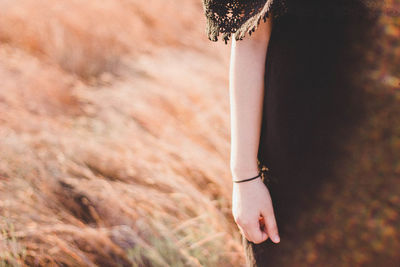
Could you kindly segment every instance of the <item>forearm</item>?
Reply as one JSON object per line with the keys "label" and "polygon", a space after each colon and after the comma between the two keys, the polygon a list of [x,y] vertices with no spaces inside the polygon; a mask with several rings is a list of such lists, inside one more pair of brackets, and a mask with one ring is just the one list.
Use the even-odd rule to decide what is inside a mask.
{"label": "forearm", "polygon": [[[260,25],[259,29],[253,33],[252,37],[238,41],[232,40],[229,86],[230,94],[231,136],[231,169],[232,175],[239,179],[255,176],[258,172],[257,163],[257,157],[261,127],[262,114],[264,94],[264,78],[266,53],[270,34],[271,26],[268,22]],[[254,36],[256,32],[258,35]]]}

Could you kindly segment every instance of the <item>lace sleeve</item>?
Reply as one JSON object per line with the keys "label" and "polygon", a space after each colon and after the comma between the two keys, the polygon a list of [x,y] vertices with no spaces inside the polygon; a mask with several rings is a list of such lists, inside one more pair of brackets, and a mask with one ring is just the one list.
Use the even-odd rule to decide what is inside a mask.
{"label": "lace sleeve", "polygon": [[275,18],[286,12],[285,0],[202,0],[203,2],[204,13],[206,17],[206,33],[210,41],[218,41],[218,37],[221,32],[225,45],[233,34],[236,40],[242,40],[247,31],[251,35],[257,28],[262,18],[266,23],[266,20],[271,14]]}

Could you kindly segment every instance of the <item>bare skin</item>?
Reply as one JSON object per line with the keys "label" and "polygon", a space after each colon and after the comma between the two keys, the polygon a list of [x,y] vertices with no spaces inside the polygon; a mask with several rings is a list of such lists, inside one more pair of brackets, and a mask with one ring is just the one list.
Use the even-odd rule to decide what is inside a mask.
{"label": "bare skin", "polygon": [[[272,21],[269,17],[266,22],[261,21],[256,31],[242,40],[237,41],[232,37],[229,80],[231,124],[231,172],[234,179],[241,180],[258,175],[257,156],[260,135],[262,114],[264,86],[265,60],[272,27]],[[275,244],[280,242],[275,216],[269,191],[261,179],[258,178],[250,181],[239,183],[233,183],[232,202],[232,213],[240,231],[248,240],[258,244],[270,238]]]}

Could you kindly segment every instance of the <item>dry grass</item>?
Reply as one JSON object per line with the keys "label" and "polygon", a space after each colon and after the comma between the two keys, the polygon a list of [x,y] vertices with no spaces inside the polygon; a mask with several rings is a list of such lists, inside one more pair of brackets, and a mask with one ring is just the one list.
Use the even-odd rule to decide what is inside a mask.
{"label": "dry grass", "polygon": [[[215,59],[202,46],[208,40],[198,40],[200,27],[191,15],[197,11],[197,19],[203,16],[200,4],[192,0],[186,3],[165,5],[157,1],[147,1],[146,6],[138,1],[87,1],[84,5],[77,1],[24,1],[2,1],[0,11],[0,77],[3,81],[0,93],[0,180],[0,208],[2,236],[0,244],[2,265],[47,266],[51,265],[84,266],[209,266],[216,265],[229,266],[243,259],[234,224],[230,219],[227,156],[228,143],[226,79],[223,74],[228,54],[222,54]],[[205,85],[200,83],[211,76],[211,84]],[[177,13],[183,5],[190,13]],[[208,110],[206,117],[201,115],[200,110]],[[205,68],[210,62],[215,68]],[[179,80],[184,72],[187,79]]]}
{"label": "dry grass", "polygon": [[89,79],[108,72],[116,73],[121,66],[124,57],[128,55],[138,55],[142,53],[151,53],[156,46],[177,45],[200,47],[193,42],[195,37],[194,32],[199,30],[201,25],[196,23],[202,15],[199,3],[192,1],[169,3],[162,3],[156,0],[148,1],[144,4],[139,1],[125,0],[86,1],[84,5],[78,0],[67,1],[59,0],[54,1],[38,0],[21,0],[17,1],[1,1],[0,6],[0,41],[10,43],[14,46],[20,47],[36,55],[42,55],[65,70],[84,79]]}

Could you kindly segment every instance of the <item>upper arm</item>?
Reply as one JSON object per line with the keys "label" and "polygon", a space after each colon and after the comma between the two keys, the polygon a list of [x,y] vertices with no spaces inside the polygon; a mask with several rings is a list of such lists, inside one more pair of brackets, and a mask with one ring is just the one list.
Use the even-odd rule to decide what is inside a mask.
{"label": "upper arm", "polygon": [[[273,21],[272,16],[265,21],[261,21],[256,30],[252,34],[247,36],[241,40],[232,39],[232,43],[231,52],[232,59],[237,59],[242,58],[241,61],[247,61],[247,64],[252,64],[253,66],[260,65],[264,64],[264,61],[266,54],[271,34]],[[243,59],[247,57],[247,60]]]}
{"label": "upper arm", "polygon": [[265,22],[262,20],[261,19],[260,23],[256,29],[251,35],[247,36],[247,39],[257,42],[266,42],[268,43],[272,29],[273,20],[271,15]]}
{"label": "upper arm", "polygon": [[247,47],[258,48],[262,50],[266,50],[269,42],[270,36],[272,31],[273,21],[272,16],[270,16],[265,22],[261,20],[258,26],[252,34],[247,33],[247,36],[241,40],[236,40],[234,37],[232,40],[232,49],[234,49],[239,46],[243,47]]}

